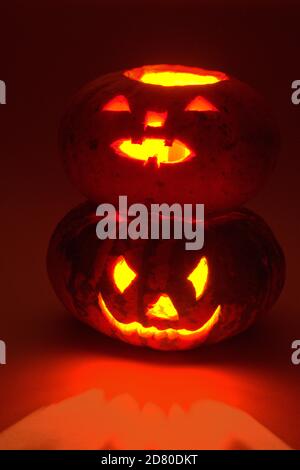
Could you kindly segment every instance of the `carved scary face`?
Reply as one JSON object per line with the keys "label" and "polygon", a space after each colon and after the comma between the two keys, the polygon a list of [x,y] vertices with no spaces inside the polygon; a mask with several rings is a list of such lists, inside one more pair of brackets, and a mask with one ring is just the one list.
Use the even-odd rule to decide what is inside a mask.
{"label": "carved scary face", "polygon": [[[101,281],[101,286],[98,298],[100,308],[110,325],[119,332],[120,336],[137,336],[142,339],[151,338],[151,341],[163,343],[185,341],[191,342],[200,341],[205,338],[218,320],[221,310],[212,297],[207,259],[203,257],[196,263],[187,256],[177,256],[179,243],[155,243],[149,251],[142,245],[125,253],[128,260],[122,255],[108,261],[105,272]],[[178,264],[171,261],[172,256],[177,260]],[[131,266],[127,263],[130,259]]]}
{"label": "carved scary face", "polygon": [[160,65],[142,67],[101,77],[79,92],[63,119],[60,132],[60,146],[65,167],[72,181],[87,198],[98,203],[105,201],[116,204],[119,195],[128,195],[128,202],[205,203],[206,213],[232,209],[248,200],[260,187],[273,166],[278,140],[272,121],[259,96],[246,85],[222,73],[182,66]]}
{"label": "carved scary face", "polygon": [[79,318],[102,332],[132,344],[167,350],[188,349],[205,342],[216,342],[244,330],[269,308],[278,296],[283,284],[284,272],[284,262],[282,253],[270,230],[260,218],[245,210],[210,219],[205,226],[205,247],[199,251],[186,251],[184,240],[97,240],[95,229],[98,219],[95,215],[95,208],[92,204],[86,203],[71,211],[58,226],[51,240],[48,256],[49,275],[56,292],[67,308]]}

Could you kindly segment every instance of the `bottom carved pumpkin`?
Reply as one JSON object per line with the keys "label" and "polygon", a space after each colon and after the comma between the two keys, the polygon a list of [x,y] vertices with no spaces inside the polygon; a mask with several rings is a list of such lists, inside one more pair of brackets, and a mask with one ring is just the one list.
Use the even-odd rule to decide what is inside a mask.
{"label": "bottom carved pumpkin", "polygon": [[48,273],[55,292],[66,308],[78,318],[103,333],[135,345],[140,345],[162,350],[180,350],[193,348],[202,343],[213,343],[237,334],[247,328],[267,311],[277,299],[283,287],[285,269],[284,256],[270,229],[260,217],[245,209],[205,220],[205,246],[199,251],[186,251],[184,240],[99,240],[96,235],[96,226],[99,219],[96,215],[96,206],[90,203],[84,203],[67,214],[57,227],[50,242],[48,253]]}

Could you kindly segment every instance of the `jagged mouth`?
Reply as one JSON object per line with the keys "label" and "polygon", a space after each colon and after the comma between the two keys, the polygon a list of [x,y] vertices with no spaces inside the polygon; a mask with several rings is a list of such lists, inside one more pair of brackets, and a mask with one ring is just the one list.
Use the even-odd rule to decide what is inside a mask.
{"label": "jagged mouth", "polygon": [[115,152],[121,156],[146,162],[145,164],[150,161],[156,161],[157,165],[164,164],[173,164],[182,162],[193,156],[192,152],[184,143],[177,139],[174,139],[170,144],[165,139],[159,138],[145,138],[139,143],[135,143],[130,139],[121,139],[114,141],[111,145]]}
{"label": "jagged mouth", "polygon": [[100,292],[98,298],[98,304],[102,313],[108,322],[113,328],[116,331],[125,336],[129,336],[136,334],[142,337],[154,337],[157,339],[167,338],[170,340],[175,340],[178,338],[185,338],[191,340],[199,340],[207,336],[218,321],[221,314],[221,305],[218,306],[207,321],[199,328],[195,330],[189,330],[181,328],[174,328],[158,329],[157,327],[153,326],[146,327],[135,321],[127,324],[117,320],[108,308]]}

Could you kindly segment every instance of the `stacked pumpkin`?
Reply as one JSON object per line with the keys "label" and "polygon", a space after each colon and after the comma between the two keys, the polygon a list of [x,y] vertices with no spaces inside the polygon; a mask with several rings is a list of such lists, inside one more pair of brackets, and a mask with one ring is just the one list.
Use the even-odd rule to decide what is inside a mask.
{"label": "stacked pumpkin", "polygon": [[[142,67],[101,77],[88,85],[77,94],[64,117],[60,132],[60,147],[65,168],[72,182],[90,200],[71,211],[58,225],[51,239],[48,254],[48,272],[55,291],[69,311],[101,332],[132,344],[167,350],[189,349],[204,343],[216,342],[243,331],[269,310],[280,294],[284,281],[284,256],[267,223],[254,213],[240,207],[256,194],[273,168],[278,150],[278,133],[263,100],[247,85],[223,73],[182,66],[159,65]],[[205,204],[205,243],[201,251],[186,251],[184,240],[116,239],[99,240],[96,235],[96,206],[106,201],[117,206],[119,195],[128,195],[128,203]]]}

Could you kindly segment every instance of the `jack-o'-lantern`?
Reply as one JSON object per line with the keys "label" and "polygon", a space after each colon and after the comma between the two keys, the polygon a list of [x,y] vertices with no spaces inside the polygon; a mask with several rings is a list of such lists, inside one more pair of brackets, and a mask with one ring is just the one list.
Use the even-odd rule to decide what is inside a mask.
{"label": "jack-o'-lantern", "polygon": [[93,204],[85,203],[72,211],[60,222],[51,240],[48,255],[48,270],[50,279],[57,294],[67,308],[78,318],[104,333],[135,345],[145,345],[156,349],[169,350],[189,349],[205,342],[216,342],[245,330],[274,303],[282,288],[284,276],[284,261],[282,252],[271,232],[262,219],[249,211],[243,210],[212,218],[205,223],[205,247],[199,251],[186,251],[184,240],[99,240],[96,236],[96,225],[98,221]]}
{"label": "jack-o'-lantern", "polygon": [[99,203],[104,201],[116,204],[119,194],[127,195],[129,204],[136,202],[205,203],[206,213],[226,211],[241,205],[257,192],[272,169],[278,148],[278,136],[268,110],[260,97],[247,85],[221,72],[209,71],[197,68],[171,65],[157,65],[143,67],[103,76],[88,85],[78,93],[64,116],[60,130],[60,146],[65,168],[72,181],[89,200]]}

